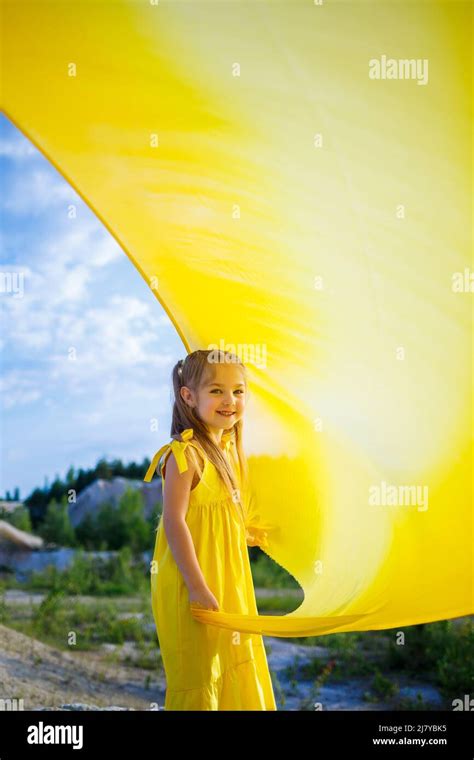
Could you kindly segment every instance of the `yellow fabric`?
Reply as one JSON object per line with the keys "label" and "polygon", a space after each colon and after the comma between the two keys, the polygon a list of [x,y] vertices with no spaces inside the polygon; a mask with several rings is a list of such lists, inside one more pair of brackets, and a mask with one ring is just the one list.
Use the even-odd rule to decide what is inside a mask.
{"label": "yellow fabric", "polygon": [[[187,587],[174,559],[160,517],[151,568],[151,601],[167,682],[165,710],[277,710],[262,635],[245,634],[199,623],[192,613],[200,609],[197,602],[190,603]],[[228,613],[240,615],[257,614],[257,610],[250,563],[246,545],[245,525],[240,511],[218,476],[216,469],[199,446],[192,441],[193,429],[183,431],[181,441],[174,440],[160,449],[155,456],[145,478],[148,483],[163,453],[162,470],[170,453],[174,454],[180,473],[188,469],[185,451],[189,444],[196,447],[204,459],[204,469],[198,485],[192,489],[185,519],[191,534],[198,561],[209,587],[219,603]],[[225,450],[232,444],[228,439]]]}
{"label": "yellow fabric", "polygon": [[[472,454],[472,274],[470,59],[471,8],[465,3],[383,3],[374,15],[370,2],[221,3],[50,2],[5,2],[3,6],[2,104],[7,115],[57,167],[114,235],[173,321],[186,351],[215,346],[239,349],[249,369],[251,400],[246,411],[244,444],[251,463],[251,507],[259,525],[268,525],[266,553],[299,581],[305,601],[289,615],[260,616],[196,610],[196,619],[230,630],[288,636],[397,627],[473,613]],[[407,28],[429,66],[428,82],[370,78],[368,61],[384,52],[398,60],[407,57]]]}

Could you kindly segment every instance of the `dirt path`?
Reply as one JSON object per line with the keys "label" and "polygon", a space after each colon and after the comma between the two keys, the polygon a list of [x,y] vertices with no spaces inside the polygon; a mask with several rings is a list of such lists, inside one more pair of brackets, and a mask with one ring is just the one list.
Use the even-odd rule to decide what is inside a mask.
{"label": "dirt path", "polygon": [[106,663],[100,654],[88,652],[64,652],[0,624],[0,697],[4,699],[23,698],[24,710],[40,708],[57,709],[60,705],[84,703],[109,709],[113,706],[143,710],[157,709],[152,704],[157,702],[161,707],[164,702],[165,684],[148,671],[135,667],[128,667],[115,663]]}

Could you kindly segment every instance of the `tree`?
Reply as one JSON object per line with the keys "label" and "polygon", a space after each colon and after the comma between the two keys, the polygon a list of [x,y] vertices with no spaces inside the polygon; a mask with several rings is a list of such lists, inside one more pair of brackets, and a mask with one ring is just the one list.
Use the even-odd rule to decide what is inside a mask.
{"label": "tree", "polygon": [[59,504],[55,498],[51,500],[48,505],[45,518],[40,528],[40,535],[47,541],[63,546],[74,546],[76,542],[74,529],[70,522],[67,498],[64,494]]}
{"label": "tree", "polygon": [[97,548],[99,544],[99,538],[97,522],[93,514],[88,512],[82,521],[76,528],[76,539],[81,546],[89,550],[93,550]]}
{"label": "tree", "polygon": [[122,495],[116,508],[110,503],[104,503],[97,515],[97,533],[100,538],[107,541],[107,545],[110,550],[118,550],[126,545],[134,552],[139,552],[149,547],[150,531],[148,522],[144,518],[144,507],[142,495],[139,491],[129,487]]}
{"label": "tree", "polygon": [[11,514],[10,512],[9,522],[13,525],[20,530],[30,533],[33,531],[29,510],[23,506],[16,508]]}

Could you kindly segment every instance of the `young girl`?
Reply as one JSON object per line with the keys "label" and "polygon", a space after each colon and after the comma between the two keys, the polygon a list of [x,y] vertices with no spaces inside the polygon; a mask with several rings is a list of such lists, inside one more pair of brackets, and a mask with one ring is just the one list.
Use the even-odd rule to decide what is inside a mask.
{"label": "young girl", "polygon": [[248,484],[248,469],[242,446],[242,430],[247,391],[246,368],[235,355],[226,352],[197,350],[179,361],[173,370],[174,401],[171,432],[172,441],[155,454],[145,478],[149,483],[162,457],[163,511],[158,525],[151,571],[151,601],[167,683],[165,710],[277,710],[262,637],[200,623],[192,615],[191,606],[242,614],[258,614],[247,546],[256,544],[245,528],[245,490]]}

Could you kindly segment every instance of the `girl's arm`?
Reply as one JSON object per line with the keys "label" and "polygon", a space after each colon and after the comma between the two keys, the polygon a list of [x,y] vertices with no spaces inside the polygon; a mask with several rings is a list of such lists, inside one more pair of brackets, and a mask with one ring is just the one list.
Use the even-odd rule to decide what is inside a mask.
{"label": "girl's arm", "polygon": [[190,457],[187,455],[188,469],[180,474],[173,452],[168,457],[166,463],[166,475],[163,493],[163,525],[170,549],[187,586],[191,598],[202,600],[202,603],[213,607],[213,599],[218,604],[209,589],[197,559],[192,537],[185,519],[188,507],[193,478],[196,469]]}

